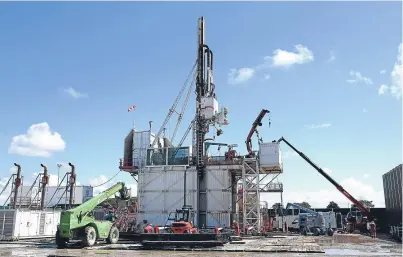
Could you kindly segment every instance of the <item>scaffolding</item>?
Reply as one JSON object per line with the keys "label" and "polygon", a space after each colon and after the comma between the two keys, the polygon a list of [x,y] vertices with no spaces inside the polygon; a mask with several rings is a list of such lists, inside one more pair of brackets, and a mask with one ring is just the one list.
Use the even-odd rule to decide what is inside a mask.
{"label": "scaffolding", "polygon": [[243,219],[242,223],[244,228],[254,228],[258,231],[261,231],[260,204],[259,176],[258,162],[257,162],[256,158],[245,158],[243,162],[242,169],[242,203]]}

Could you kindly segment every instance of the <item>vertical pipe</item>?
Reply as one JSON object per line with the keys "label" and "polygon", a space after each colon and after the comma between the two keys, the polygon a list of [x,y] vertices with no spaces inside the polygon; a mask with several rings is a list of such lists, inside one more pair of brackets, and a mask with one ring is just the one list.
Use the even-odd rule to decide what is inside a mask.
{"label": "vertical pipe", "polygon": [[283,194],[281,191],[281,207],[280,205],[282,223],[282,230],[284,227],[284,220],[283,205]]}
{"label": "vertical pipe", "polygon": [[46,193],[46,186],[48,183],[48,171],[47,167],[43,164],[41,164],[41,167],[44,169],[41,183],[42,182],[41,186],[42,186],[40,206],[40,209],[43,210],[44,208]]}
{"label": "vertical pipe", "polygon": [[15,181],[14,194],[13,209],[17,208],[16,207],[18,195],[18,189],[21,183],[21,166],[19,164],[15,163],[14,164],[17,168],[17,173]]}
{"label": "vertical pipe", "polygon": [[231,197],[232,201],[230,219],[230,226],[232,227],[234,219],[235,221],[236,219],[236,214],[237,196],[237,183],[235,174],[231,173],[231,186],[232,184],[231,191]]}
{"label": "vertical pipe", "polygon": [[184,203],[183,207],[187,206],[186,205],[186,192],[187,186],[186,184],[187,180],[186,182],[187,178],[187,167],[184,172]]}
{"label": "vertical pipe", "polygon": [[75,166],[71,163],[69,161],[69,166],[71,167],[70,180],[68,182],[70,186],[70,188],[69,193],[70,191],[69,200],[69,208],[71,208],[73,203],[74,188],[75,182],[76,184],[76,179]]}

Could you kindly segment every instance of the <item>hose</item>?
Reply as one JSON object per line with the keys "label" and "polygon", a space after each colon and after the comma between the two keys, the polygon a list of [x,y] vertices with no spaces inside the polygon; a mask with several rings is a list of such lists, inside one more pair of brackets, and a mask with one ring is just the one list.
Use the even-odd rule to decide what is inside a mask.
{"label": "hose", "polygon": [[120,169],[116,174],[107,181],[101,184],[96,186],[92,186],[93,188],[102,186],[108,183],[117,176],[120,172]]}

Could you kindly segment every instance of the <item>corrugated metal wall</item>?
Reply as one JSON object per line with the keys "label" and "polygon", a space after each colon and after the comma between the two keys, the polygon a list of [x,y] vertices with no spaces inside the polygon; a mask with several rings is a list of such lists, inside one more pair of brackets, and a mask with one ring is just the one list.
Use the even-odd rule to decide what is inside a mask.
{"label": "corrugated metal wall", "polygon": [[207,206],[207,226],[230,226],[230,215],[232,203],[231,178],[231,173],[227,169],[223,169],[218,166],[212,166],[207,168]]}
{"label": "corrugated metal wall", "polygon": [[385,206],[387,211],[390,210],[401,210],[402,208],[402,164],[401,164],[396,167],[382,176],[383,180],[384,193],[385,199]]}
{"label": "corrugated metal wall", "polygon": [[[139,176],[138,187],[139,199],[138,197],[139,211],[139,221],[146,220],[154,225],[165,225],[167,221],[169,213],[174,212],[178,209],[182,208],[184,201],[184,174],[186,167],[182,166],[166,166],[162,167],[153,167],[147,168],[140,172]],[[195,211],[197,208],[197,174],[195,168],[191,168],[186,171],[186,190],[187,188],[186,204],[192,206]]]}

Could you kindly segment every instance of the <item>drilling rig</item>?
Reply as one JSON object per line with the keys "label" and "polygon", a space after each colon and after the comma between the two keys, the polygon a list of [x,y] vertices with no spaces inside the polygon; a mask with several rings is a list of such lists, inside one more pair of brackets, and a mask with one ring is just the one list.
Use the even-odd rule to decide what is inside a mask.
{"label": "drilling rig", "polygon": [[198,175],[197,182],[198,200],[198,227],[201,228],[207,224],[207,214],[206,205],[207,207],[206,184],[205,154],[205,149],[204,145],[205,141],[205,136],[209,131],[210,126],[216,127],[216,135],[219,136],[224,132],[214,125],[228,125],[227,115],[228,111],[225,107],[219,112],[215,91],[215,87],[213,79],[213,52],[205,43],[205,33],[204,18],[200,17],[198,21],[198,49],[197,60],[196,83],[196,110],[195,121],[193,124],[193,142],[192,153],[196,166]]}

